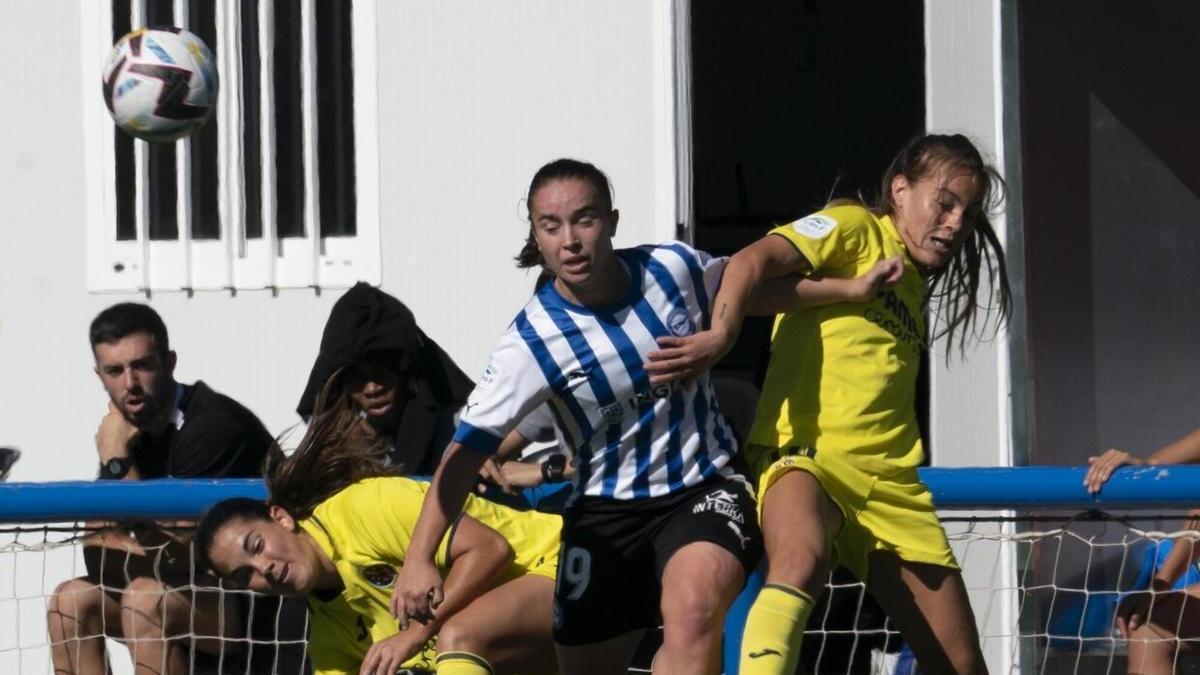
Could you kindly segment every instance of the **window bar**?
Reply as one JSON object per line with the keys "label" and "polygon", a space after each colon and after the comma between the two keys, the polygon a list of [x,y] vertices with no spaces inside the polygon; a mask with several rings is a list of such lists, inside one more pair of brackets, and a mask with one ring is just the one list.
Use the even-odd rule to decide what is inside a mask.
{"label": "window bar", "polygon": [[218,168],[218,185],[221,186],[218,197],[218,214],[220,238],[225,250],[225,285],[233,293],[236,288],[233,266],[233,238],[231,232],[231,214],[234,209],[235,194],[227,188],[236,168],[230,157],[230,136],[237,133],[236,127],[231,124],[233,120],[229,94],[230,72],[229,8],[226,2],[216,2],[214,18],[216,26],[217,44],[213,46],[217,63],[218,78],[222,92],[218,95],[216,114],[219,120],[217,132]]}
{"label": "window bar", "polygon": [[268,279],[272,289],[279,288],[278,271],[278,258],[283,254],[279,244],[276,202],[275,135],[275,109],[276,105],[274,85],[274,19],[273,2],[258,0],[258,13],[260,82],[260,123],[259,138],[261,145],[260,181],[263,234],[268,256]]}
{"label": "window bar", "polygon": [[[149,221],[150,196],[148,186],[149,154],[148,141],[135,140],[134,146],[135,179],[134,184],[136,233],[140,256],[141,274],[141,290],[149,296],[151,287]],[[143,27],[145,23],[146,11],[145,0],[131,0],[130,15],[130,25],[135,29]]]}
{"label": "window bar", "polygon": [[[181,289],[191,293],[194,287],[192,257],[192,232],[191,151],[192,139],[186,136],[176,146],[177,214],[183,271]],[[175,25],[190,30],[189,19],[189,0],[173,0],[173,8]]]}
{"label": "window bar", "polygon": [[322,244],[320,224],[318,216],[319,202],[319,179],[316,165],[317,159],[318,130],[316,122],[317,99],[316,94],[316,61],[317,55],[315,15],[315,0],[301,0],[301,92],[304,145],[305,191],[304,214],[305,229],[311,238],[312,265],[311,270],[312,277],[311,286],[320,289],[320,267]]}
{"label": "window bar", "polygon": [[[228,77],[223,81],[229,83],[222,92],[228,104],[228,116],[230,132],[226,137],[228,144],[228,161],[231,172],[228,176],[231,198],[228,233],[236,246],[234,253],[237,259],[245,259],[246,247],[244,187],[244,171],[242,155],[243,136],[241,72],[241,15],[237,3],[231,3],[225,16],[224,30],[227,39],[224,53]],[[235,278],[233,260],[230,260],[231,278]]]}

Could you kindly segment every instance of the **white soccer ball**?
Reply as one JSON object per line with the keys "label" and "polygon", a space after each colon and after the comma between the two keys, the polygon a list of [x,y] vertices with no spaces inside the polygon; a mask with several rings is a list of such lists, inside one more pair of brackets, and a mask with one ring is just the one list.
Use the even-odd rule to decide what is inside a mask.
{"label": "white soccer ball", "polygon": [[216,102],[218,83],[213,54],[198,36],[181,28],[143,28],[128,33],[115,44],[103,71],[103,93],[106,104],[117,126],[132,135],[147,141],[170,142],[191,134],[201,127],[211,115]]}

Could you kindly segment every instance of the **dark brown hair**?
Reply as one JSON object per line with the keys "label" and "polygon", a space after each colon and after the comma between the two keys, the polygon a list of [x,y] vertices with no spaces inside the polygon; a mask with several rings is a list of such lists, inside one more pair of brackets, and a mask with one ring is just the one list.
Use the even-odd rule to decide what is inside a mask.
{"label": "dark brown hair", "polygon": [[972,218],[972,228],[958,252],[944,267],[930,272],[925,303],[936,300],[937,312],[933,319],[937,328],[931,331],[930,342],[945,336],[952,347],[958,333],[958,347],[964,351],[969,337],[984,337],[986,322],[980,326],[977,310],[982,307],[979,297],[980,280],[984,278],[996,280],[992,295],[999,312],[999,319],[994,327],[995,332],[1011,317],[1012,294],[1007,274],[1004,251],[988,215],[999,211],[1007,195],[1007,186],[995,168],[986,162],[971,141],[961,134],[948,135],[924,134],[914,138],[897,154],[883,178],[880,194],[873,209],[878,215],[890,215],[896,213],[891,193],[891,185],[895,177],[901,175],[912,184],[948,165],[971,174],[981,188],[980,207]]}
{"label": "dark brown hair", "polygon": [[[275,464],[267,473],[266,480],[270,503],[281,506],[298,520],[309,517],[318,505],[341,490],[365,478],[396,474],[387,465],[386,455],[390,446],[389,438],[378,435],[360,413],[355,403],[338,388],[342,373],[340,368],[328,380],[318,396],[307,431],[291,455]],[[329,402],[331,391],[337,392]]]}
{"label": "dark brown hair", "polygon": [[[588,182],[604,202],[605,211],[612,211],[613,196],[610,182],[605,173],[592,164],[574,159],[563,158],[552,161],[543,166],[535,173],[525,197],[526,204],[530,205],[537,190],[550,181],[565,179],[579,179]],[[530,226],[526,241],[518,255],[514,257],[518,268],[523,269],[545,266],[536,242],[531,214],[529,214]],[[540,279],[535,286],[540,286],[545,281]]]}

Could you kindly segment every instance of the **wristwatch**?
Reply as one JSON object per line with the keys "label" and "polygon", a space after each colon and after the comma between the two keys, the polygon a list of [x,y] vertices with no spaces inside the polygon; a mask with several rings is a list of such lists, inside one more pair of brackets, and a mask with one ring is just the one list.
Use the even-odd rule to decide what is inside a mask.
{"label": "wristwatch", "polygon": [[122,479],[127,475],[132,467],[132,463],[130,459],[126,457],[113,457],[100,464],[99,479]]}
{"label": "wristwatch", "polygon": [[550,483],[564,481],[564,474],[567,462],[564,454],[558,453],[550,455],[541,465],[541,474],[544,481]]}

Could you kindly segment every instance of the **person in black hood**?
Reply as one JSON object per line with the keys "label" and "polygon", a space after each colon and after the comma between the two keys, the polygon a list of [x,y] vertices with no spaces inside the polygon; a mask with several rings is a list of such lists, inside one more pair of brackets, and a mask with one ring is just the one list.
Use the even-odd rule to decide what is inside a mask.
{"label": "person in black hood", "polygon": [[454,417],[475,385],[451,358],[419,328],[411,311],[398,299],[361,281],[336,301],[325,327],[317,357],[296,410],[307,422],[313,415],[330,416],[347,437],[357,436],[381,454],[397,473],[431,475],[454,432]]}

